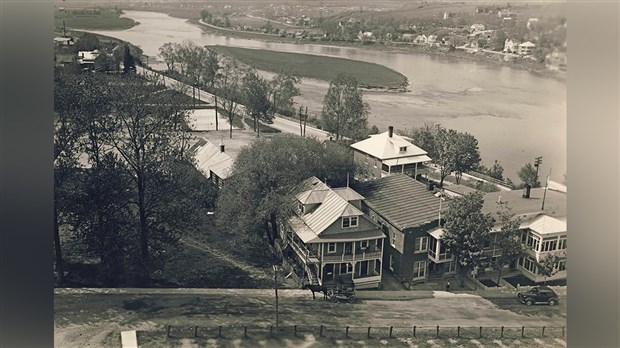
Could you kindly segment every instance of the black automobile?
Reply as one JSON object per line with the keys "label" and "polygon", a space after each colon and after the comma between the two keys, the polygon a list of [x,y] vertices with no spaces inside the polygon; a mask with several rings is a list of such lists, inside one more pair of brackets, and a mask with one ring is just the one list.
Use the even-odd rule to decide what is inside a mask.
{"label": "black automobile", "polygon": [[555,305],[559,303],[559,299],[557,295],[551,288],[544,286],[537,286],[539,287],[534,287],[530,290],[526,292],[519,292],[517,295],[519,301],[529,306],[533,304],[544,304]]}

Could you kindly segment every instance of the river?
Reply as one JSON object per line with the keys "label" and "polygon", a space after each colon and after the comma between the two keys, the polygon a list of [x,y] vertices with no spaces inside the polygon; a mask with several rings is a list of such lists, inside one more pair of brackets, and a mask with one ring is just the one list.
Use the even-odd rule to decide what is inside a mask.
{"label": "river", "polygon": [[[400,93],[377,91],[365,91],[363,100],[370,105],[369,125],[375,125],[383,132],[391,125],[400,130],[421,126],[426,122],[438,123],[445,127],[473,134],[478,140],[483,164],[490,166],[494,160],[499,160],[504,168],[504,175],[519,183],[517,172],[526,162],[533,162],[535,157],[543,156],[543,163],[540,168],[541,182],[552,168],[551,179],[560,182],[564,181],[566,169],[566,81],[542,76],[528,71],[495,64],[415,52],[385,51],[311,44],[271,43],[254,40],[233,38],[204,32],[199,27],[189,24],[185,20],[154,12],[126,11],[125,16],[141,23],[131,29],[119,31],[91,31],[125,40],[141,47],[146,55],[153,57],[157,55],[159,47],[167,42],[180,42],[190,40],[199,45],[221,45],[323,55],[359,60],[381,64],[404,74],[409,80],[408,92]],[[328,83],[324,81],[304,79],[300,87],[303,95],[295,101],[308,107],[311,114],[319,114]],[[158,67],[165,68],[160,62]]]}

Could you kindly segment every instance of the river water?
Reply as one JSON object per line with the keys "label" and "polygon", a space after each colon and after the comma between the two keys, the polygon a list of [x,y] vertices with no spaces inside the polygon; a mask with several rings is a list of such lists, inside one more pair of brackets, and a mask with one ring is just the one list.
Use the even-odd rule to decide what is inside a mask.
{"label": "river water", "polygon": [[[543,156],[543,163],[540,169],[542,179],[552,169],[552,180],[563,182],[566,171],[566,84],[563,80],[545,77],[527,71],[489,63],[414,52],[379,51],[356,48],[344,48],[312,44],[272,43],[246,39],[240,39],[207,33],[181,19],[154,12],[126,11],[125,16],[141,23],[131,29],[120,31],[97,31],[93,32],[118,38],[141,47],[146,55],[153,57],[157,55],[159,47],[167,42],[180,42],[190,40],[199,45],[221,45],[333,56],[377,63],[395,70],[407,76],[410,84],[406,93],[368,91],[364,92],[364,101],[370,105],[369,125],[376,125],[383,132],[391,125],[400,130],[421,126],[426,122],[438,123],[445,127],[473,134],[478,140],[483,163],[488,166],[498,159],[504,168],[504,175],[519,183],[517,172],[526,162],[532,162],[536,156]],[[329,82],[308,79],[304,79],[300,87],[303,95],[295,100],[300,104],[308,107],[310,114],[319,114]],[[162,62],[157,67],[165,68]],[[148,63],[153,66],[152,57]]]}

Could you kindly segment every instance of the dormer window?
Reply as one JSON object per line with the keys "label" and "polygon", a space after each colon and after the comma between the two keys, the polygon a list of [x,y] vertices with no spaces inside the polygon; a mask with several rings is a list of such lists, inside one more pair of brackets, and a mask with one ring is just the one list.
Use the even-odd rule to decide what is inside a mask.
{"label": "dormer window", "polygon": [[406,152],[407,148],[407,146],[401,146],[399,149],[400,152]]}
{"label": "dormer window", "polygon": [[298,209],[297,209],[299,214],[303,215],[304,213],[304,205],[301,203],[298,204]]}
{"label": "dormer window", "polygon": [[342,220],[342,227],[345,228],[354,227],[358,226],[358,217],[356,216],[351,216],[349,217],[343,217]]}

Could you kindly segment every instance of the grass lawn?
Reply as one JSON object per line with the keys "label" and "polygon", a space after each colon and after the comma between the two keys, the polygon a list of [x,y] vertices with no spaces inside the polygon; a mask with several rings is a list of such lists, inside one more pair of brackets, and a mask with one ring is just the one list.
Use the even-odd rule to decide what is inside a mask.
{"label": "grass lawn", "polygon": [[138,24],[138,22],[128,18],[120,18],[120,13],[113,9],[85,9],[81,10],[64,10],[55,12],[55,28],[61,30],[63,29],[63,19],[67,28],[96,30],[119,30],[128,29]]}
{"label": "grass lawn", "polygon": [[354,76],[362,87],[371,88],[385,88],[396,89],[405,87],[407,83],[406,77],[399,73],[382,65],[347,59],[305,54],[292,53],[222,46],[213,46],[221,53],[235,58],[260,70],[278,72],[283,69],[295,73],[302,77],[331,81],[337,74],[342,72]]}

